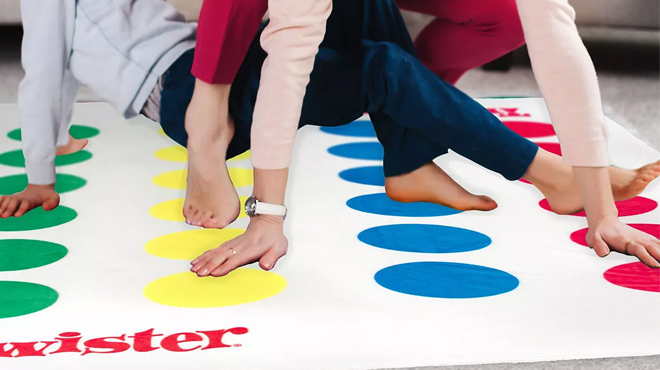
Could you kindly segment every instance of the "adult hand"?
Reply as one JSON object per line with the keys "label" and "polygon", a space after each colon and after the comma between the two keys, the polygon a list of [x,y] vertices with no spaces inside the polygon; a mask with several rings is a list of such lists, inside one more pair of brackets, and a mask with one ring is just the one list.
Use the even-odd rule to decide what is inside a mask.
{"label": "adult hand", "polygon": [[593,222],[589,229],[587,236],[587,242],[600,257],[605,257],[613,250],[625,254],[635,256],[646,265],[653,268],[660,268],[660,240],[650,235],[637,230],[620,222],[616,216],[605,216]]}
{"label": "adult hand", "polygon": [[24,191],[12,195],[4,196],[0,196],[0,218],[7,218],[12,216],[19,217],[31,210],[40,206],[44,207],[44,210],[49,211],[57,207],[60,201],[60,196],[54,189],[54,185],[28,185]]}
{"label": "adult hand", "polygon": [[250,223],[245,233],[223,244],[217,248],[206,252],[191,263],[191,271],[196,273],[200,277],[210,276],[219,277],[224,276],[239,267],[258,261],[262,269],[269,270],[273,268],[277,261],[287,253],[288,241],[283,232],[283,217],[260,215],[251,219]]}

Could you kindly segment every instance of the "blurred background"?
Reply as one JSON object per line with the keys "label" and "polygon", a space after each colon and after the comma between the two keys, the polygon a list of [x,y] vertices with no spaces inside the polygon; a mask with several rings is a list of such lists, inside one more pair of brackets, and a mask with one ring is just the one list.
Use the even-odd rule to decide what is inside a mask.
{"label": "blurred background", "polygon": [[[570,0],[577,13],[577,21],[581,34],[597,68],[606,114],[656,149],[660,150],[660,0]],[[480,69],[471,71],[458,83],[458,87],[474,98],[502,96],[540,96],[524,47],[514,52]],[[0,0],[0,103],[16,103],[18,85],[23,75],[20,63],[20,48],[22,33],[20,22],[20,0]],[[202,0],[169,0],[176,6],[192,21],[196,21]],[[428,16],[403,12],[413,37],[432,19]],[[78,100],[97,100],[89,90],[83,88],[78,95]]]}

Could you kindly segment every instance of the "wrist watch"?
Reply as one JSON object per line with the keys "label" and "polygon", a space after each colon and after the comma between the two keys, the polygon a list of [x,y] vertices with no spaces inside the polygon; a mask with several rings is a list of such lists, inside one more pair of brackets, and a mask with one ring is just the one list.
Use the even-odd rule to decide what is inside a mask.
{"label": "wrist watch", "polygon": [[248,198],[245,204],[245,210],[246,214],[250,217],[254,217],[260,215],[267,215],[280,216],[286,219],[287,214],[287,210],[286,206],[266,203],[260,201],[253,195]]}

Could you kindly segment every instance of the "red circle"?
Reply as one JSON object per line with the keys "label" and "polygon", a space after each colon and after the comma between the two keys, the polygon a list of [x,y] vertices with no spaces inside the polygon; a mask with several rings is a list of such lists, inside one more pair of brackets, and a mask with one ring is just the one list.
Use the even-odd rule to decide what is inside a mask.
{"label": "red circle", "polygon": [[527,121],[502,121],[507,127],[521,136],[528,138],[535,138],[551,136],[555,135],[554,127],[550,124],[537,122]]}
{"label": "red circle", "polygon": [[614,267],[604,273],[604,278],[609,282],[615,285],[627,288],[644,291],[653,292],[660,292],[660,269],[651,268],[640,262],[635,262]]}
{"label": "red circle", "polygon": [[560,144],[556,143],[544,143],[540,142],[542,143],[536,143],[540,148],[545,150],[551,153],[558,155],[558,156],[562,156],[562,152],[561,149]]}
{"label": "red circle", "polygon": [[[656,201],[643,197],[637,197],[624,201],[615,202],[618,212],[619,217],[639,215],[652,211],[658,207],[658,203]],[[538,203],[545,210],[551,211],[548,201],[544,199]],[[572,215],[575,216],[586,217],[585,211],[581,211]]]}
{"label": "red circle", "polygon": [[[631,227],[651,235],[657,238],[660,238],[660,224],[627,224]],[[586,236],[588,232],[588,228],[585,228],[572,233],[570,237],[572,241],[576,243],[585,246],[589,246],[586,240]]]}

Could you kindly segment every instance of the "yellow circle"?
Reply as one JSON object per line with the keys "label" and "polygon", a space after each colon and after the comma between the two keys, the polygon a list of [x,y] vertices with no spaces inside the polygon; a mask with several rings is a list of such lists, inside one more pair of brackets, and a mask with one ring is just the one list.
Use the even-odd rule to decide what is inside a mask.
{"label": "yellow circle", "polygon": [[169,306],[189,308],[204,308],[233,306],[262,300],[273,296],[281,292],[287,284],[284,278],[274,273],[248,268],[240,268],[221,278],[206,277],[201,279],[191,272],[185,272],[167,276],[152,282],[146,286],[143,292],[147,298],[157,303]]}
{"label": "yellow circle", "polygon": [[177,145],[159,150],[154,154],[156,158],[163,160],[175,162],[183,162],[183,163],[187,162],[187,152],[186,148]]}
{"label": "yellow circle", "polygon": [[228,160],[229,161],[236,161],[245,159],[249,159],[251,156],[251,154],[249,150],[239,155]]}
{"label": "yellow circle", "polygon": [[[156,158],[163,160],[175,162],[181,162],[183,163],[187,162],[187,149],[178,145],[158,150],[155,154],[154,154]],[[248,159],[251,157],[250,151],[249,150],[241,154],[226,161],[229,161],[227,162]]]}
{"label": "yellow circle", "polygon": [[[154,206],[149,210],[149,214],[153,217],[161,220],[182,222],[186,221],[183,215],[184,198],[180,198],[163,202]],[[238,218],[242,218],[247,217],[243,207],[240,207],[240,213]],[[248,197],[239,197],[241,204],[244,204]]]}
{"label": "yellow circle", "polygon": [[[186,189],[187,170],[177,170],[168,172],[157,176],[152,180],[155,185],[167,188],[176,189]],[[250,185],[254,183],[252,170],[239,168],[227,168],[233,185],[237,188]]]}
{"label": "yellow circle", "polygon": [[200,229],[174,233],[162,236],[154,239],[148,242],[145,247],[147,252],[157,257],[179,260],[192,260],[198,257],[207,251],[218,247],[225,242],[231,240],[245,232],[243,229]]}

